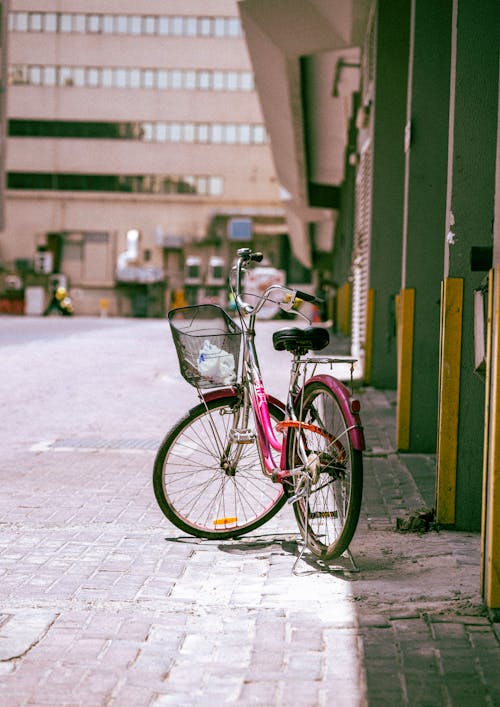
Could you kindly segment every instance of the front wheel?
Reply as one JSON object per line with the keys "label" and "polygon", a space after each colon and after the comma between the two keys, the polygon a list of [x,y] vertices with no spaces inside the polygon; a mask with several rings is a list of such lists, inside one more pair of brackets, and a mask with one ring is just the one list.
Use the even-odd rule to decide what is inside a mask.
{"label": "front wheel", "polygon": [[[341,404],[333,391],[322,382],[314,381],[305,385],[299,426],[289,428],[287,435],[287,468],[291,469],[300,466],[303,460],[299,457],[299,444],[307,460],[306,466],[310,479],[310,494],[299,498],[293,504],[295,515],[301,533],[312,553],[322,559],[327,560],[340,556],[348,547],[356,529],[361,507],[363,480],[362,453],[352,447],[346,419]],[[290,494],[297,492],[298,477],[292,477],[290,484]]]}
{"label": "front wheel", "polygon": [[[165,516],[181,530],[195,536],[214,539],[232,538],[257,528],[275,515],[284,504],[286,497],[281,484],[275,484],[263,474],[254,431],[255,427],[251,407],[244,431],[233,432],[241,427],[242,408],[240,399],[234,395],[228,395],[220,399],[197,405],[167,434],[156,455],[153,474],[153,482],[156,499]],[[270,402],[269,411],[272,421],[277,422],[283,419],[283,412]]]}

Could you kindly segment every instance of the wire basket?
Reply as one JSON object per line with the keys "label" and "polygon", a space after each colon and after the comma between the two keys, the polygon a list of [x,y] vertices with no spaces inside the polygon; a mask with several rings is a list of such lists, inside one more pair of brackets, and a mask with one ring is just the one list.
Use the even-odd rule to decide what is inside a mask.
{"label": "wire basket", "polygon": [[168,318],[178,357],[181,374],[187,382],[198,388],[214,388],[233,384],[237,381],[242,335],[242,331],[236,322],[232,320],[222,308],[216,305],[207,304],[180,308],[169,311]]}

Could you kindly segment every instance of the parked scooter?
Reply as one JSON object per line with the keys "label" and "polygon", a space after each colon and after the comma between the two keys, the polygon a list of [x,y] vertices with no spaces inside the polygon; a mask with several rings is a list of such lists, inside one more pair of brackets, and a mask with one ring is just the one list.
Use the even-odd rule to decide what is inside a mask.
{"label": "parked scooter", "polygon": [[57,315],[69,316],[73,315],[73,306],[72,301],[65,287],[58,287],[53,293],[51,300],[49,304],[44,312],[44,316]]}

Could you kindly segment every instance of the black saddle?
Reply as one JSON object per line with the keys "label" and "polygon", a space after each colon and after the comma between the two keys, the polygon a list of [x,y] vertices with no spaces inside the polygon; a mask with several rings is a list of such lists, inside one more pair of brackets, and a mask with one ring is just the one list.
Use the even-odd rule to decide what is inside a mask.
{"label": "black saddle", "polygon": [[276,351],[281,351],[285,350],[295,354],[302,355],[312,350],[319,351],[323,349],[328,345],[330,337],[327,329],[316,327],[309,327],[305,329],[301,329],[297,327],[290,327],[292,328],[281,329],[273,333],[273,345]]}

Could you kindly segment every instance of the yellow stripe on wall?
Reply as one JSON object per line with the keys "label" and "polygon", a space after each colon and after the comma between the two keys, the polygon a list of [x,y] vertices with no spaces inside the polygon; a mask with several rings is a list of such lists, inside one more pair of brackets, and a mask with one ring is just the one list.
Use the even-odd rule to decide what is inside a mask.
{"label": "yellow stripe on wall", "polygon": [[463,278],[448,278],[442,283],[441,294],[441,319],[439,389],[438,411],[436,512],[438,522],[445,525],[455,524],[456,478],[460,379],[463,303]]}
{"label": "yellow stripe on wall", "polygon": [[492,357],[491,353],[492,347],[493,295],[494,279],[493,268],[488,274],[487,322],[486,331],[486,346],[485,409],[484,427],[483,458],[483,474],[481,532],[482,543],[481,544],[481,563],[480,567],[481,575],[480,579],[482,591],[485,591],[486,534],[487,512],[486,514],[487,504],[488,470],[489,458],[490,397],[492,366]]}
{"label": "yellow stripe on wall", "polygon": [[339,331],[346,336],[350,336],[351,310],[351,283],[346,282],[338,288],[337,295],[337,326]]}
{"label": "yellow stripe on wall", "polygon": [[397,322],[398,370],[397,379],[398,383],[397,398],[397,449],[402,450],[408,450],[410,445],[411,400],[412,390],[412,375],[415,293],[415,289],[402,289],[399,296]]}
{"label": "yellow stripe on wall", "polygon": [[491,394],[489,412],[489,443],[487,464],[486,489],[486,515],[483,540],[484,548],[484,577],[483,592],[487,606],[491,609],[500,609],[500,363],[498,357],[500,353],[500,266],[496,265],[494,279],[493,332],[491,354]]}
{"label": "yellow stripe on wall", "polygon": [[369,288],[367,295],[366,329],[365,336],[365,341],[364,345],[365,355],[364,372],[363,376],[365,385],[369,385],[371,381],[372,360],[373,338],[374,317],[375,297],[375,289]]}

